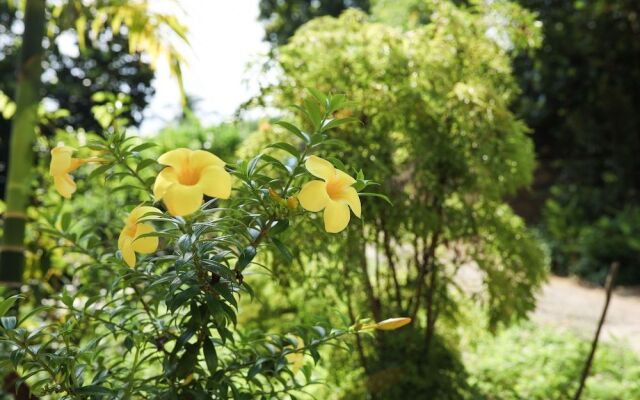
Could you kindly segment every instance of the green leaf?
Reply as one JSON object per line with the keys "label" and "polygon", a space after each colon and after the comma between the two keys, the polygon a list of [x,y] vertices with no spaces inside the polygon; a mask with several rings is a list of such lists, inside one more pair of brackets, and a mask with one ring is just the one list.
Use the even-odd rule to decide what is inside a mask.
{"label": "green leaf", "polygon": [[87,385],[89,386],[84,386],[76,389],[75,392],[77,394],[89,396],[91,395],[100,396],[110,396],[114,394],[113,390],[97,385]]}
{"label": "green leaf", "polygon": [[251,262],[256,255],[257,252],[255,247],[251,246],[246,246],[243,250],[238,258],[238,260],[234,268],[239,271],[243,271]]}
{"label": "green leaf", "polygon": [[146,149],[151,148],[157,146],[156,143],[150,142],[146,142],[136,146],[129,151],[134,152],[140,152]]}
{"label": "green leaf", "polygon": [[274,222],[271,226],[269,230],[269,234],[272,235],[277,235],[282,232],[286,230],[289,226],[289,220],[287,219],[282,219],[284,220],[279,220]]}
{"label": "green leaf", "polygon": [[71,215],[70,213],[66,213],[62,215],[60,224],[62,229],[62,231],[68,231],[71,221]]}
{"label": "green leaf", "polygon": [[247,380],[250,380],[254,378],[262,369],[262,363],[260,362],[255,363],[257,364],[252,365],[247,374]]}
{"label": "green leaf", "polygon": [[274,122],[274,124],[278,125],[288,130],[288,131],[292,133],[302,140],[307,143],[309,142],[309,137],[306,133],[302,132],[299,128],[292,124],[285,121],[283,121],[279,120],[279,121]]}
{"label": "green leaf", "polygon": [[343,125],[356,122],[360,122],[360,120],[354,117],[348,117],[344,118],[338,119],[333,119],[326,122],[325,123],[322,128],[322,131],[326,131],[337,127]]}
{"label": "green leaf", "polygon": [[150,159],[144,159],[136,165],[136,172],[139,172],[148,167],[153,165],[157,164],[156,160]]}
{"label": "green leaf", "polygon": [[217,291],[220,295],[237,309],[238,307],[237,302],[234,296],[234,294],[230,287],[226,284],[222,283],[217,283],[217,284],[213,286],[213,289]]}
{"label": "green leaf", "polygon": [[185,347],[185,351],[179,360],[176,369],[176,376],[181,379],[187,376],[194,370],[197,359],[198,352],[199,348],[196,344],[187,344]]}
{"label": "green leaf", "polygon": [[212,376],[216,372],[218,364],[218,357],[216,352],[214,343],[212,342],[211,338],[205,338],[203,345],[203,351],[205,360],[210,373]]}
{"label": "green leaf", "polygon": [[307,115],[315,130],[319,130],[322,120],[322,115],[319,107],[316,102],[309,99],[304,99],[304,108],[306,111]]}
{"label": "green leaf", "polygon": [[291,253],[283,242],[278,239],[272,236],[271,240],[278,250],[284,257],[285,258],[287,263],[289,264],[293,261],[293,257]]}
{"label": "green leaf", "polygon": [[380,198],[387,202],[388,204],[393,205],[393,204],[390,199],[386,196],[382,194],[376,193],[363,192],[357,194],[361,197],[375,197]]}
{"label": "green leaf", "polygon": [[294,146],[288,143],[282,142],[277,142],[266,146],[269,148],[275,148],[283,150],[287,152],[295,157],[299,157],[300,153]]}
{"label": "green leaf", "polygon": [[320,91],[314,88],[306,88],[307,92],[317,99],[320,104],[324,105],[327,103],[328,99],[326,95]]}
{"label": "green leaf", "polygon": [[264,154],[262,156],[262,160],[273,166],[282,170],[288,174],[290,172],[289,171],[285,165],[274,157]]}
{"label": "green leaf", "polygon": [[6,313],[21,297],[20,295],[15,295],[5,299],[1,302],[0,303],[0,317],[5,315]]}

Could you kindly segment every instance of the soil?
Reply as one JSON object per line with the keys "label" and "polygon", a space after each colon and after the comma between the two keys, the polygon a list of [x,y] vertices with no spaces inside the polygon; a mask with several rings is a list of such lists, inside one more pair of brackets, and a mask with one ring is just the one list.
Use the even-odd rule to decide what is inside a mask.
{"label": "soil", "polygon": [[[588,338],[593,338],[605,302],[605,292],[603,288],[589,286],[575,279],[552,276],[539,294],[536,311],[532,314],[532,321],[574,331]],[[640,288],[618,288],[614,290],[601,336],[601,341],[628,343],[636,352],[640,353]]]}

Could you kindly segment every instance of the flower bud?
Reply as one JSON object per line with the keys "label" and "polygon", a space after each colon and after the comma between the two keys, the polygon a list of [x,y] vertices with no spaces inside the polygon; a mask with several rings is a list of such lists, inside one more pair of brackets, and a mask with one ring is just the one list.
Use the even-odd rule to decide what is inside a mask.
{"label": "flower bud", "polygon": [[298,204],[298,201],[296,197],[288,197],[287,200],[287,205],[290,209],[294,209],[297,208]]}
{"label": "flower bud", "polygon": [[399,318],[392,318],[379,322],[375,324],[375,329],[382,330],[394,330],[411,323],[412,319],[407,317],[403,317]]}

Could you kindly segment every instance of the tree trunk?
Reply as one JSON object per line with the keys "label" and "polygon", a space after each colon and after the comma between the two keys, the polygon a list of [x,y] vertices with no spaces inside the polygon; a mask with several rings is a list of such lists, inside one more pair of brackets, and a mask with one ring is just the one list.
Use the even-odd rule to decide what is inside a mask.
{"label": "tree trunk", "polygon": [[4,218],[4,234],[0,251],[0,282],[15,286],[20,284],[24,267],[24,242],[26,218],[26,209],[29,203],[32,177],[33,151],[37,121],[37,112],[40,101],[40,78],[42,70],[43,40],[45,28],[45,0],[26,0],[24,22],[24,31],[20,57],[17,67],[16,111],[12,123],[10,138],[10,148],[6,194],[6,210]]}

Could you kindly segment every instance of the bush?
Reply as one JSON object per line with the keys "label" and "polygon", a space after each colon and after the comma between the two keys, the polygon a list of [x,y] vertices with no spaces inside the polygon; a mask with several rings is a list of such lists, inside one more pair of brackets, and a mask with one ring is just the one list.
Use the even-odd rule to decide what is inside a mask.
{"label": "bush", "polygon": [[553,249],[555,270],[564,273],[577,275],[595,283],[604,284],[606,276],[610,266],[613,262],[619,262],[621,266],[616,282],[620,284],[636,284],[640,283],[640,228],[640,207],[631,206],[614,213],[610,216],[604,215],[592,223],[581,217],[580,207],[571,203],[564,207],[554,201],[549,201],[545,215],[546,221],[546,235],[551,238],[550,243]]}
{"label": "bush", "polygon": [[[33,231],[51,263],[36,271],[31,267],[21,294],[0,298],[0,372],[18,374],[35,395],[56,398],[174,398],[266,399],[295,396],[317,382],[310,360],[319,361],[319,347],[347,335],[376,329],[395,328],[409,320],[373,322],[359,320],[338,330],[317,322],[276,333],[259,330],[244,331],[238,324],[238,298],[257,296],[251,285],[256,255],[268,246],[286,255],[290,252],[280,235],[309,215],[294,198],[303,199],[311,173],[327,176],[328,183],[319,190],[326,197],[349,194],[349,207],[360,206],[358,194],[367,184],[362,177],[353,180],[313,154],[326,142],[328,129],[348,121],[332,118],[346,101],[345,96],[326,96],[314,91],[317,102],[304,104],[315,131],[303,135],[296,126],[282,122],[294,135],[297,147],[286,142],[271,144],[294,156],[286,168],[283,162],[263,152],[248,162],[227,165],[213,154],[202,150],[172,149],[156,159],[147,157],[153,145],[128,134],[122,102],[97,106],[93,111],[104,129],[103,135],[79,136],[87,143],[78,150],[60,144],[51,149],[50,178],[58,194],[39,189],[40,208],[30,210],[37,224]],[[327,201],[327,208],[345,207]],[[11,311],[20,303],[21,314]],[[77,191],[74,176],[82,183]],[[75,200],[62,202],[60,196]]]}
{"label": "bush", "polygon": [[[584,364],[591,345],[590,341],[568,332],[526,324],[511,328],[494,337],[486,337],[480,341],[474,349],[465,354],[465,361],[470,374],[469,383],[475,387],[479,393],[476,398],[491,400],[514,400],[518,399],[541,400],[558,400],[572,398],[577,388]],[[600,343],[582,399],[588,400],[616,400],[640,398],[640,357],[622,344],[614,344]]]}

